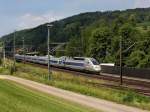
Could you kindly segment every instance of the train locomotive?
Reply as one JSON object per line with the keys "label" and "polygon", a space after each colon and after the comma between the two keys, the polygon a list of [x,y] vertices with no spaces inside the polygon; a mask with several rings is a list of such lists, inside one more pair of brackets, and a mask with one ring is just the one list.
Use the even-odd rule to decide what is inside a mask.
{"label": "train locomotive", "polygon": [[47,65],[48,63],[49,62],[51,66],[62,68],[75,70],[82,71],[94,72],[99,73],[101,69],[100,64],[95,60],[97,59],[85,57],[77,57],[71,58],[64,56],[59,58],[52,56],[50,56],[50,60],[48,62],[48,57],[46,56],[32,56],[22,55],[16,54],[15,57],[17,61],[22,61],[24,60],[29,62],[36,63],[40,64]]}

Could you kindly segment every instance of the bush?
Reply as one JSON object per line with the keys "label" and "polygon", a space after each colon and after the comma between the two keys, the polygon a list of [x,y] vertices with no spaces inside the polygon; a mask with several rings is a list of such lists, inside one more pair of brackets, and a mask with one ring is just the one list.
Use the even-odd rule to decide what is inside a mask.
{"label": "bush", "polygon": [[134,95],[135,94],[129,93],[123,97],[123,102],[129,103],[133,102],[134,98],[135,98]]}

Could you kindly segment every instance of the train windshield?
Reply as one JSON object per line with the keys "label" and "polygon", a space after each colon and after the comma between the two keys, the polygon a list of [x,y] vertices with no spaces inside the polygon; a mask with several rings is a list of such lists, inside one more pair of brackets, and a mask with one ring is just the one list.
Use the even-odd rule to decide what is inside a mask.
{"label": "train windshield", "polygon": [[93,58],[91,60],[94,65],[99,65],[98,61]]}

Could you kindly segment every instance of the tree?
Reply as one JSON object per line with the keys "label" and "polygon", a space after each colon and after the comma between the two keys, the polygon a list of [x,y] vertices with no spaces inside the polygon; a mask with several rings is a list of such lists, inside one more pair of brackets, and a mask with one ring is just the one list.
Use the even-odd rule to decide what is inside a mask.
{"label": "tree", "polygon": [[[125,50],[126,49],[139,40],[140,36],[140,32],[134,27],[131,25],[131,24],[127,23],[125,24],[120,28],[119,33],[122,39],[123,43],[123,50]],[[132,50],[128,51],[127,55],[128,54],[131,53]]]}
{"label": "tree", "polygon": [[69,42],[66,47],[66,55],[72,57],[76,56],[80,56],[81,54],[81,49],[80,51],[81,48],[79,39],[73,38],[69,41]]}
{"label": "tree", "polygon": [[146,55],[144,59],[140,60],[140,63],[138,64],[138,68],[149,68],[150,66],[150,55]]}
{"label": "tree", "polygon": [[100,61],[104,61],[105,57],[109,52],[110,47],[111,43],[111,38],[113,38],[113,35],[111,31],[108,27],[102,27],[104,28],[99,28],[94,31],[93,32],[92,37],[90,41],[91,42],[90,45],[89,52],[90,56],[95,58]]}
{"label": "tree", "polygon": [[[130,54],[130,56],[127,58],[127,60],[126,60],[126,64],[128,67],[140,67],[141,65],[140,65],[140,61],[143,60],[145,58],[145,53],[143,51],[139,51],[139,50],[138,51],[135,51]],[[140,66],[139,65],[140,65]]]}
{"label": "tree", "polygon": [[125,24],[125,19],[123,17],[119,17],[115,19],[112,23],[112,29],[116,36],[117,34],[118,36],[119,31],[118,33],[120,27]]}

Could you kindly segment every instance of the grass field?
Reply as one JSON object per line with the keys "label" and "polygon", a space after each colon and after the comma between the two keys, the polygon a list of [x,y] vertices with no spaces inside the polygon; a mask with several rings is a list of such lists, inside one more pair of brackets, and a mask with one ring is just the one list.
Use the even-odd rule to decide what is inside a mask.
{"label": "grass field", "polygon": [[[60,72],[53,72],[52,77],[52,78],[49,82],[47,79],[47,69],[44,69],[39,67],[35,67],[31,65],[25,64],[17,63],[17,72],[14,74],[13,75],[31,80],[32,80],[43,83],[49,85],[67,90],[73,91],[79,93],[86,95],[95,97],[112,101],[119,103],[133,106],[138,107],[144,109],[150,110],[150,97],[148,97],[141,95],[137,93],[132,90],[124,89],[122,88],[118,89],[114,89],[102,86],[102,85],[106,83],[110,83],[111,82],[106,82],[101,80],[83,77],[84,76],[76,76],[71,74]],[[0,73],[3,74],[9,74],[9,67],[6,66],[4,70],[4,68],[0,68]]]}
{"label": "grass field", "polygon": [[95,112],[97,111],[87,108],[83,107],[73,103],[67,102],[69,101],[62,100],[62,99],[51,96],[49,96],[43,93],[40,93],[36,91],[30,90],[22,86],[20,86],[15,83],[10,82],[5,80],[0,80],[0,112]]}

